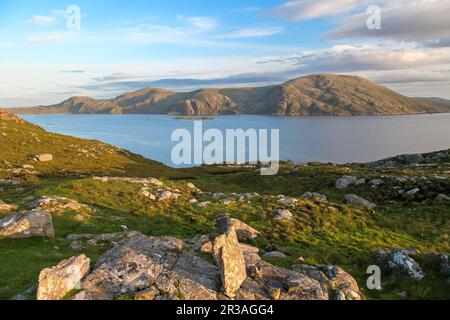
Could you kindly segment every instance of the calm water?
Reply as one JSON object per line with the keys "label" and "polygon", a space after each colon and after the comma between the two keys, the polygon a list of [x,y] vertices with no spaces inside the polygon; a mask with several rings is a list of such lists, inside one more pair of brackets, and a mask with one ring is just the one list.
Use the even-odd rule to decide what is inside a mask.
{"label": "calm water", "polygon": [[[260,116],[225,116],[203,122],[204,129],[215,128],[222,130],[243,128],[280,129],[280,156],[283,161],[289,159],[299,162],[319,161],[340,163],[373,161],[396,154],[427,152],[450,148],[450,114],[438,114],[433,115],[374,117],[282,117]],[[185,120],[176,120],[171,116],[137,115],[34,115],[22,117],[29,121],[43,127],[48,131],[97,140],[121,147],[174,167],[171,158],[171,150],[176,143],[171,142],[171,135],[174,129],[185,128],[193,132],[193,121]]]}

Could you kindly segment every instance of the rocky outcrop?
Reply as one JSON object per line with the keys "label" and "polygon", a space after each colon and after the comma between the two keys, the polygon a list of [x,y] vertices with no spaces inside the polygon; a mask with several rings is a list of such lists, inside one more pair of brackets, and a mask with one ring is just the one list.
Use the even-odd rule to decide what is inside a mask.
{"label": "rocky outcrop", "polygon": [[377,205],[365,199],[353,194],[349,194],[350,195],[346,195],[344,198],[345,203],[352,205],[355,205],[363,207],[369,210],[374,210],[377,206]]}
{"label": "rocky outcrop", "polygon": [[13,215],[0,220],[0,238],[3,237],[18,239],[34,237],[54,237],[55,233],[50,213],[42,209],[38,208],[30,211]]}
{"label": "rocky outcrop", "polygon": [[225,216],[220,216],[217,220],[217,231],[219,234],[226,233],[229,228],[234,227],[238,238],[240,241],[248,239],[252,239],[256,238],[262,234],[257,230],[245,223],[237,219],[232,218]]}
{"label": "rocky outcrop", "polygon": [[247,277],[245,262],[234,227],[231,224],[226,231],[215,239],[213,246],[213,255],[217,265],[219,267],[224,293],[231,298],[235,297],[235,294]]}
{"label": "rocky outcrop", "polygon": [[[71,299],[76,300],[109,300],[126,297],[138,300],[227,300],[231,297],[222,294],[223,290],[238,300],[264,300],[269,299],[298,300],[355,299],[360,297],[357,285],[353,278],[340,268],[336,267],[321,271],[317,270],[313,272],[314,267],[304,268],[300,270],[288,270],[274,266],[260,258],[258,248],[239,243],[231,227],[229,232],[221,236],[215,243],[215,251],[218,255],[218,267],[199,257],[180,239],[164,237],[148,237],[139,233],[134,233],[101,256],[92,272],[83,278],[82,273],[68,267],[70,263],[65,261],[55,268],[45,272],[41,275],[56,274],[55,279],[82,279],[80,286],[68,285],[79,290]],[[62,293],[53,293],[48,290],[45,295],[61,297]],[[233,249],[233,254],[225,253],[223,248]],[[236,258],[235,252],[240,252],[241,257]],[[234,275],[234,279],[226,277]],[[221,279],[226,273],[225,280]],[[47,284],[45,288],[52,288]],[[62,292],[67,290],[57,290]]]}
{"label": "rocky outcrop", "polygon": [[81,281],[89,271],[90,267],[90,259],[83,255],[70,258],[61,262],[55,267],[42,270],[39,276],[39,284],[37,292],[37,300],[60,300],[64,298],[72,291],[80,288],[81,284]]}

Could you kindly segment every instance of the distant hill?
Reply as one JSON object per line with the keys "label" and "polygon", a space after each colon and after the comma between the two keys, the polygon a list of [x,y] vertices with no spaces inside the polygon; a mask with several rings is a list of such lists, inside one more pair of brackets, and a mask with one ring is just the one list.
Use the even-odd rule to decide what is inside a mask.
{"label": "distant hill", "polygon": [[450,112],[450,101],[442,99],[430,98],[409,98],[361,77],[321,74],[298,78],[279,85],[251,88],[206,89],[190,92],[176,92],[168,90],[155,88],[146,88],[111,99],[105,99],[99,100],[88,97],[73,97],[59,104],[48,106],[8,109],[13,113],[22,114],[156,114],[193,115],[222,115],[245,114],[291,116],[352,116],[393,115]]}

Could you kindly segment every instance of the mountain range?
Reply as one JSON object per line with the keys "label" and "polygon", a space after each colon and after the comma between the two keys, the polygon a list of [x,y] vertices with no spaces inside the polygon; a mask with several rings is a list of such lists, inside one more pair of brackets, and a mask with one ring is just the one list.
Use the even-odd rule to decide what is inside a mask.
{"label": "mountain range", "polygon": [[244,114],[290,116],[363,116],[438,113],[450,112],[450,100],[435,98],[412,98],[404,96],[376,83],[360,77],[326,74],[319,74],[297,78],[279,85],[260,87],[214,89],[203,89],[191,92],[178,92],[157,88],[145,88],[110,99],[96,99],[89,97],[74,97],[55,105],[8,109],[8,111],[18,114],[161,114],[184,115],[235,115]]}

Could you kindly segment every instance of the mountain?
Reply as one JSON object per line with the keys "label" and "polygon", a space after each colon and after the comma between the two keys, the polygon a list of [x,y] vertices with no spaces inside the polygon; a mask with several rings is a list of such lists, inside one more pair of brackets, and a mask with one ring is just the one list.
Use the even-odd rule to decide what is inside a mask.
{"label": "mountain", "polygon": [[325,74],[319,74],[298,78],[279,85],[249,88],[207,89],[190,92],[177,92],[155,88],[146,88],[111,99],[105,99],[99,100],[88,97],[73,97],[57,105],[10,109],[10,111],[19,114],[49,114],[58,113],[81,114],[166,114],[189,115],[219,115],[252,114],[288,116],[353,116],[390,115],[432,113],[450,112],[450,101],[426,98],[410,98],[399,94],[385,87],[360,77]]}

